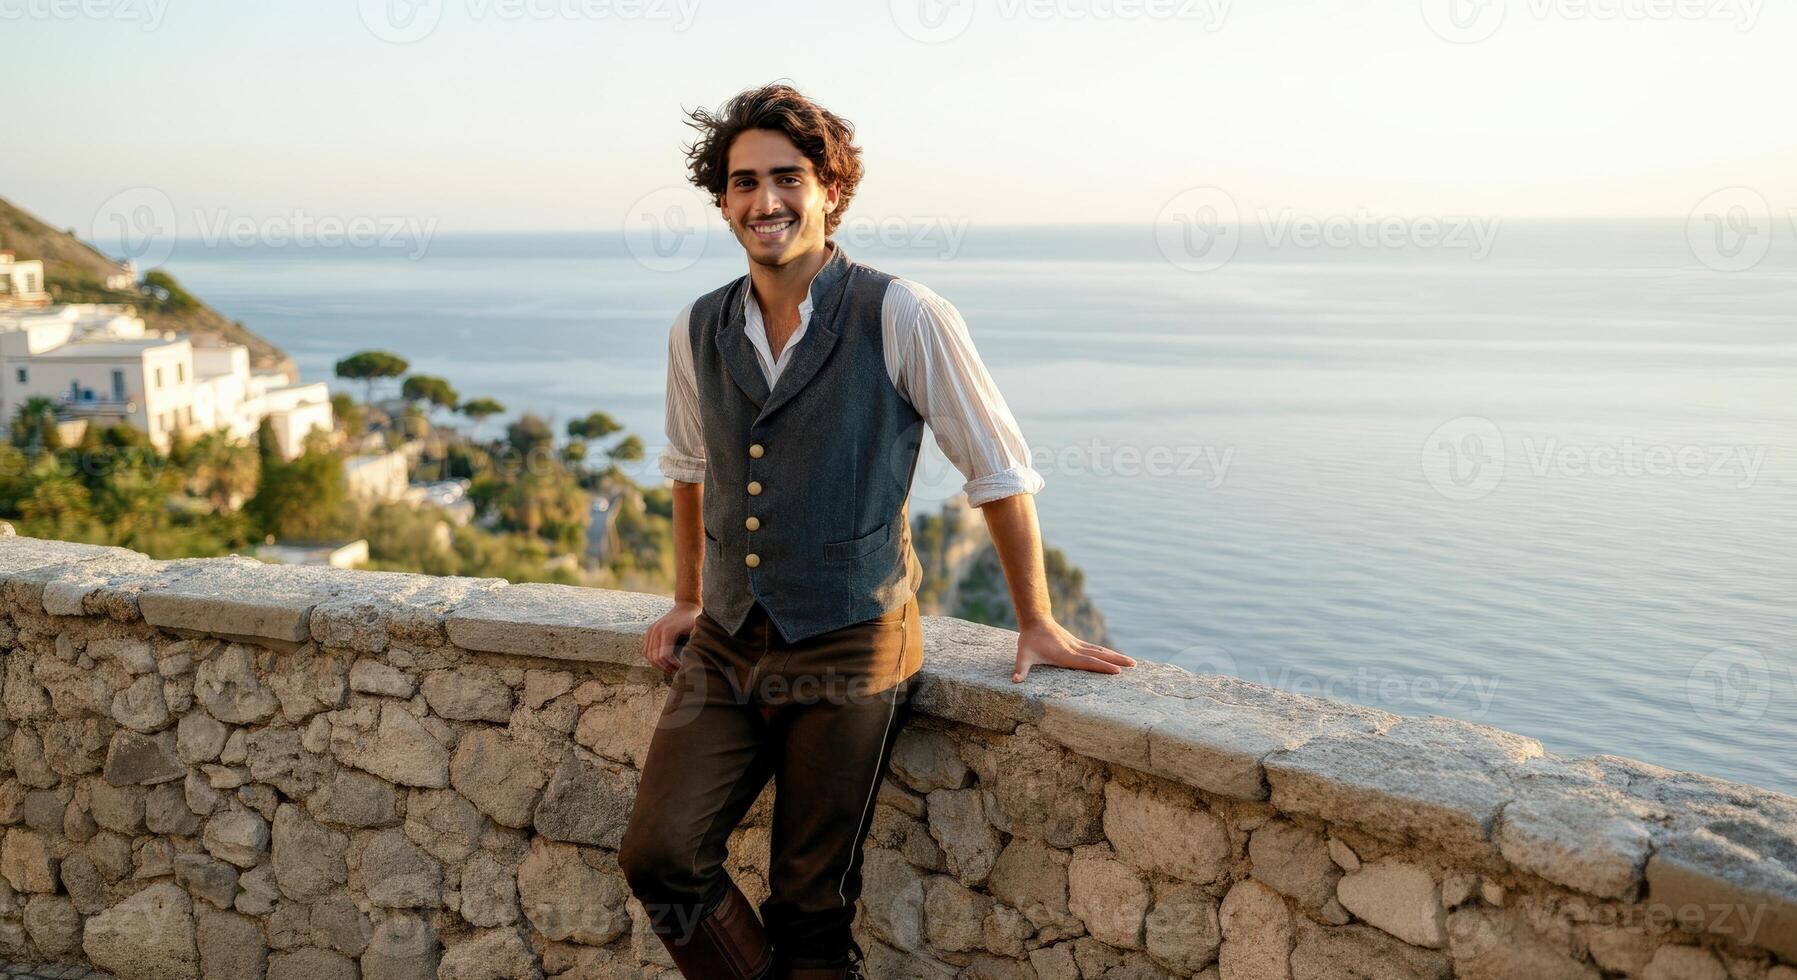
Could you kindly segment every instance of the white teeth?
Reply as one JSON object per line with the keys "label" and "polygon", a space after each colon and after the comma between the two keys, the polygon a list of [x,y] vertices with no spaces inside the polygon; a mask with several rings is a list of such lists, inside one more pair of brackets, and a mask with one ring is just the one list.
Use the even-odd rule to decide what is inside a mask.
{"label": "white teeth", "polygon": [[760,233],[767,234],[773,234],[782,232],[791,226],[791,220],[771,225],[763,225],[755,226],[755,230]]}

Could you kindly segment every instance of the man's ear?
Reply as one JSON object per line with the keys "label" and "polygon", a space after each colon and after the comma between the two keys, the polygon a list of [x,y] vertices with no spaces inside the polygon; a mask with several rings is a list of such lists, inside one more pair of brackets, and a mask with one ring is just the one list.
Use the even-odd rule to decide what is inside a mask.
{"label": "man's ear", "polygon": [[839,197],[838,190],[834,184],[826,185],[826,198],[824,209],[826,213],[833,213],[839,202]]}

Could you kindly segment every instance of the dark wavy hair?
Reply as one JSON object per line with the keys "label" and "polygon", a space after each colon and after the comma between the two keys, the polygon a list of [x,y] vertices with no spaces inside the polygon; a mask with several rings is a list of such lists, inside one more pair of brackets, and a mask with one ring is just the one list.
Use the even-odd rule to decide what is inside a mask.
{"label": "dark wavy hair", "polygon": [[838,206],[826,216],[826,236],[835,232],[863,175],[861,148],[853,142],[853,124],[817,104],[789,85],[776,83],[740,92],[714,112],[701,108],[688,112],[687,124],[700,132],[699,138],[685,149],[691,183],[710,194],[721,208],[728,175],[728,151],[735,138],[745,130],[762,129],[783,133],[811,162],[821,183],[837,188]]}

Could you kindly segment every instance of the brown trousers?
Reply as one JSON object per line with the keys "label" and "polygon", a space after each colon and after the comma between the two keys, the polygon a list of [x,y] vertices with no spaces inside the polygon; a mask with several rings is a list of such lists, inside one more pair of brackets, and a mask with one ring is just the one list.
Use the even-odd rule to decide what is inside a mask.
{"label": "brown trousers", "polygon": [[722,901],[729,882],[724,866],[727,840],[771,776],[775,783],[768,881],[771,894],[760,910],[779,962],[802,967],[847,963],[855,906],[862,887],[862,850],[897,735],[909,717],[923,656],[918,605],[914,597],[905,606],[869,620],[788,645],[757,602],[735,636],[702,612],[683,650],[648,753],[619,856],[625,875],[659,935],[684,936]]}

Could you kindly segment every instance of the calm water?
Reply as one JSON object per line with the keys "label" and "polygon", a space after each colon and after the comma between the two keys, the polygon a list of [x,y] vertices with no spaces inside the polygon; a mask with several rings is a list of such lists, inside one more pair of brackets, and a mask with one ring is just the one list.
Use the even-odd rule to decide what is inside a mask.
{"label": "calm water", "polygon": [[[1147,230],[974,230],[953,250],[943,235],[900,249],[854,238],[851,255],[928,284],[957,304],[1033,447],[1048,486],[1037,498],[1047,540],[1079,563],[1122,651],[1409,713],[1439,713],[1532,734],[1558,752],[1621,754],[1797,793],[1797,249],[1787,237],[1756,270],[1721,276],[1695,261],[1682,223],[1504,227],[1484,260],[1460,251],[1247,247],[1223,269],[1184,272],[1165,261]],[[659,452],[666,329],[681,304],[743,271],[734,243],[718,242],[694,264],[671,272],[645,269],[613,234],[437,238],[419,261],[393,250],[180,248],[168,268],[216,305],[296,355],[306,379],[329,378],[333,361],[360,347],[390,348],[461,390],[555,417],[608,410]],[[931,445],[913,490],[920,505],[957,493],[962,480]]]}

